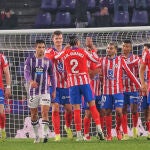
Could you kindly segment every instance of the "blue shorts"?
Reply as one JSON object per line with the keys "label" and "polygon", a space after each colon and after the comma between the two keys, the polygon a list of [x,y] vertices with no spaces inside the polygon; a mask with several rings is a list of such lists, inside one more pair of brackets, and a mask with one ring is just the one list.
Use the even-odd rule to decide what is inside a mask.
{"label": "blue shorts", "polygon": [[147,96],[141,96],[141,108],[143,109],[147,109],[149,105],[147,99],[148,101]]}
{"label": "blue shorts", "polygon": [[150,91],[148,94],[147,102],[150,106]]}
{"label": "blue shorts", "polygon": [[94,96],[93,96],[91,88],[89,84],[85,84],[83,85],[73,86],[69,88],[70,98],[71,105],[72,104],[81,104],[82,99],[81,98],[82,95],[84,98],[85,103],[89,102],[93,100],[94,100]]}
{"label": "blue shorts", "polygon": [[127,105],[134,104],[138,104],[139,102],[139,93],[137,92],[125,92],[123,93],[124,95],[124,105],[126,105],[129,104]]}
{"label": "blue shorts", "polygon": [[96,106],[98,110],[101,109],[102,96],[102,95],[98,96],[95,96],[95,100]]}
{"label": "blue shorts", "polygon": [[0,91],[0,104],[4,104],[5,99],[4,98],[4,92],[1,88]]}
{"label": "blue shorts", "polygon": [[[70,104],[70,100],[68,99],[70,99],[69,92],[69,88],[56,88],[56,98],[51,102],[53,103],[57,103],[62,105],[69,104]],[[52,92],[51,88],[50,87],[50,96]]]}
{"label": "blue shorts", "polygon": [[115,106],[115,108],[119,108],[117,107],[122,108],[123,106],[124,101],[124,97],[123,93],[117,93],[119,94],[106,95],[102,95],[101,106],[102,109],[111,109],[112,110]]}

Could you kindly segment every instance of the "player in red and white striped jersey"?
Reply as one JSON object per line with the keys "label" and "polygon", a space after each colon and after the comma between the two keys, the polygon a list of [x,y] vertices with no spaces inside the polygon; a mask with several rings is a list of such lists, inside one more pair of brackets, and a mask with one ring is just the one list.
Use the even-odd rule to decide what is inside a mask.
{"label": "player in red and white striped jersey", "polygon": [[73,103],[74,111],[74,120],[77,133],[77,141],[83,140],[81,132],[81,121],[80,110],[81,98],[82,94],[84,97],[84,101],[87,103],[88,103],[92,116],[96,124],[96,126],[98,133],[98,137],[101,141],[102,140],[104,139],[104,135],[103,135],[100,123],[100,117],[95,105],[95,100],[94,102],[92,91],[89,84],[90,82],[90,80],[88,72],[87,62],[88,60],[90,61],[97,62],[97,60],[93,58],[93,56],[83,49],[79,47],[80,45],[80,43],[76,36],[72,36],[70,37],[70,41],[69,43],[70,47],[66,49],[59,54],[55,56],[55,59],[58,59],[63,58],[64,60],[65,67],[67,72],[68,80],[70,87],[70,98],[72,105]]}
{"label": "player in red and white striped jersey", "polygon": [[123,74],[123,70],[125,70],[129,78],[135,83],[138,88],[140,87],[140,84],[128,67],[124,59],[120,56],[116,56],[117,52],[117,46],[116,44],[111,42],[112,43],[109,43],[106,50],[107,56],[101,59],[103,80],[103,89],[102,104],[102,108],[105,109],[106,109],[106,121],[107,135],[107,139],[110,140],[112,139],[111,133],[112,121],[112,113],[113,105],[115,106],[116,114],[116,129],[118,141],[122,139],[122,133],[121,135],[120,129],[122,121],[122,111],[124,99],[123,92],[123,84],[122,80]]}
{"label": "player in red and white striped jersey", "polygon": [[[138,112],[139,94],[139,89],[127,75],[126,72],[123,72],[123,83],[124,99],[123,116],[123,122],[122,126],[124,134],[124,138],[122,139],[126,140],[130,137],[128,137],[127,124],[127,108],[129,104],[131,108],[132,117],[133,131],[133,137],[136,138],[137,138],[138,134],[137,128],[138,116]],[[138,60],[139,60],[139,57],[136,55],[132,54],[132,44],[130,40],[124,40],[122,44],[122,55],[120,56],[124,57],[127,64],[131,71],[138,80],[139,69],[139,65],[138,61],[136,61],[138,62],[133,64],[135,65],[129,65],[136,60]]]}
{"label": "player in red and white striped jersey", "polygon": [[[6,99],[10,98],[11,94],[11,81],[9,69],[9,65],[6,57],[2,54],[0,54],[0,132],[2,140],[5,140],[6,136],[5,127],[6,118],[5,116],[4,103],[6,97]],[[6,85],[7,85],[5,89],[5,93],[4,91],[3,78],[3,74],[4,72],[4,76],[6,81]]]}
{"label": "player in red and white striped jersey", "polygon": [[[95,100],[96,106],[99,112],[100,112],[101,95],[102,81],[100,77],[100,64],[97,64],[93,62],[89,61],[88,62],[88,69],[91,81],[90,82],[91,88],[95,97]],[[88,104],[83,101],[83,107],[85,110],[85,114],[83,122],[84,122],[84,140],[89,141],[90,139],[90,134],[89,136],[90,128],[91,118],[91,114],[89,109]],[[90,37],[86,37],[86,49],[91,55],[92,53],[97,51],[97,50],[94,44],[93,43],[92,38]],[[104,118],[103,120],[104,117],[102,116],[102,112],[100,113],[101,125],[103,131]],[[98,55],[95,55],[93,57],[99,58]],[[95,52],[94,55],[95,53],[96,54]]]}
{"label": "player in red and white striped jersey", "polygon": [[72,119],[72,106],[70,103],[69,89],[67,81],[67,76],[66,71],[64,67],[64,63],[62,59],[58,60],[54,60],[54,56],[63,50],[62,44],[63,42],[63,35],[61,31],[57,31],[57,30],[53,32],[52,39],[54,44],[54,48],[50,48],[46,51],[45,56],[50,59],[54,62],[54,68],[56,72],[56,97],[52,102],[52,122],[54,127],[54,131],[56,135],[55,137],[55,141],[59,141],[61,140],[60,135],[60,118],[59,109],[59,105],[64,105],[65,111],[64,117],[65,119],[65,127],[64,127],[67,133],[68,138],[72,138],[73,136],[70,128]]}
{"label": "player in red and white striped jersey", "polygon": [[[144,43],[144,48],[143,50],[141,63],[140,67],[139,76],[140,74],[141,86],[144,94],[145,92],[145,95],[143,97],[142,101],[142,105],[141,105],[144,110],[145,115],[146,125],[148,133],[147,139],[150,140],[150,96],[149,96],[150,94],[148,94],[149,90],[150,92],[150,87],[148,90],[147,88],[147,84],[149,84],[150,86],[150,72],[149,74],[150,70],[150,44],[146,43],[145,45]],[[147,98],[147,93],[148,95],[148,96]]]}

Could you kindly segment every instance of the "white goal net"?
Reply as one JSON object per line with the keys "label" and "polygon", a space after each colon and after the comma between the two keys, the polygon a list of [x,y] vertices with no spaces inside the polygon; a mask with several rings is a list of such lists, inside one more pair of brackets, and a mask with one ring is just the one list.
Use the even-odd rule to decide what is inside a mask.
{"label": "white goal net", "polygon": [[[53,45],[52,41],[51,36],[55,29],[44,29],[38,30],[32,29],[34,30],[4,30],[0,32],[0,52],[4,53],[8,60],[10,64],[10,69],[12,81],[12,97],[9,101],[6,100],[5,108],[7,120],[6,123],[6,127],[7,137],[14,137],[23,138],[32,137],[30,127],[28,127],[30,119],[28,117],[30,116],[28,107],[27,106],[27,94],[25,88],[25,83],[23,75],[24,62],[29,53],[34,52],[34,44],[37,39],[44,39],[47,47],[51,47]],[[118,54],[120,54],[120,46],[122,41],[126,39],[132,40],[133,46],[133,53],[141,56],[142,48],[142,44],[150,42],[150,27],[115,27],[113,28],[94,28],[72,29],[60,29],[64,34],[64,46],[66,43],[69,35],[76,34],[79,38],[83,47],[85,46],[85,37],[90,36],[93,38],[94,43],[98,49],[98,54],[101,56],[105,56],[105,49],[107,44],[111,41],[116,42],[119,47]],[[63,128],[64,124],[63,112],[63,108],[61,108],[61,135],[66,136]],[[91,135],[95,134],[95,127],[93,123],[91,123]],[[133,127],[132,126],[131,116],[129,110],[129,128]],[[51,119],[51,109],[50,111],[50,128],[52,132],[53,130]],[[113,129],[115,126],[115,120],[113,120]],[[74,129],[74,124],[72,120],[72,126]],[[141,115],[142,120],[143,122],[143,115]],[[144,132],[144,130],[140,132]]]}

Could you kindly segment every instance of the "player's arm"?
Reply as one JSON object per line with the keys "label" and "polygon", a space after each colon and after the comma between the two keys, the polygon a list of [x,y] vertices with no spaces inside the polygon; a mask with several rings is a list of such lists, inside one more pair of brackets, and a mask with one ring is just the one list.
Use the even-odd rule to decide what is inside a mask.
{"label": "player's arm", "polygon": [[10,75],[9,66],[5,66],[7,67],[3,67],[5,68],[3,69],[6,81],[6,85],[5,94],[5,98],[8,99],[11,95],[11,79]]}
{"label": "player's arm", "polygon": [[31,70],[30,59],[29,57],[28,57],[25,62],[24,71],[24,77],[26,81],[26,82],[30,84],[31,88],[37,88],[38,87],[38,83],[36,81],[32,80]]}
{"label": "player's arm", "polygon": [[2,55],[1,64],[5,78],[6,82],[5,94],[5,98],[8,99],[11,95],[11,79],[10,74],[9,67],[7,59],[4,55]]}
{"label": "player's arm", "polygon": [[91,79],[95,77],[94,76],[97,74],[100,74],[100,64],[95,65],[97,64],[93,63],[91,63],[90,66],[90,68],[88,68],[88,71]]}
{"label": "player's arm", "polygon": [[58,54],[54,56],[54,59],[58,60],[56,59],[62,59],[60,58],[64,57],[65,53],[65,50],[62,51],[58,53]]}
{"label": "player's arm", "polygon": [[131,72],[124,59],[122,59],[122,65],[123,69],[127,72],[126,73],[131,80],[131,82],[132,80],[139,89],[141,87],[141,85],[132,72]]}
{"label": "player's arm", "polygon": [[145,84],[144,77],[144,73],[146,69],[146,65],[143,63],[140,64],[139,72],[139,76],[141,84],[141,90],[143,91],[147,91],[147,85]]}
{"label": "player's arm", "polygon": [[55,52],[52,48],[50,48],[46,50],[45,53],[45,57],[51,60],[54,60]]}
{"label": "player's arm", "polygon": [[52,87],[52,91],[51,95],[52,99],[55,99],[56,95],[56,82],[54,72],[54,71],[53,67],[54,69],[53,64],[50,60],[50,65],[48,69],[48,73],[50,77],[51,87]]}

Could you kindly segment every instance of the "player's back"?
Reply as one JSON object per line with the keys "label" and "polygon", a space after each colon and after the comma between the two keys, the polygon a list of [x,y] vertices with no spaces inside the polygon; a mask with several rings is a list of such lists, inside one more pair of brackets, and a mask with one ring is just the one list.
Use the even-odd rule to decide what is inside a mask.
{"label": "player's back", "polygon": [[71,86],[78,85],[89,84],[90,81],[88,73],[87,60],[87,54],[86,54],[84,49],[75,47],[75,48],[65,50],[65,54],[63,58],[64,58],[65,67],[67,71],[67,75],[69,78],[70,83],[68,84]]}
{"label": "player's back", "polygon": [[87,64],[87,60],[86,53],[85,54],[84,49],[80,48],[75,48],[71,49],[67,49],[65,53],[67,54],[64,57],[65,62],[65,66],[69,74],[76,75],[83,74],[87,74],[88,72]]}

